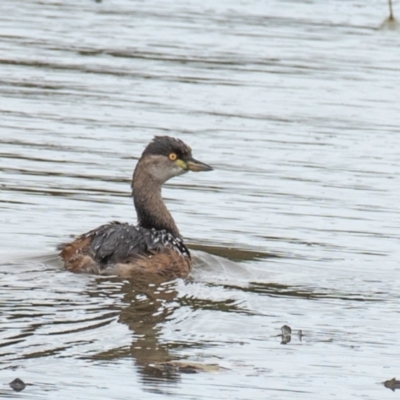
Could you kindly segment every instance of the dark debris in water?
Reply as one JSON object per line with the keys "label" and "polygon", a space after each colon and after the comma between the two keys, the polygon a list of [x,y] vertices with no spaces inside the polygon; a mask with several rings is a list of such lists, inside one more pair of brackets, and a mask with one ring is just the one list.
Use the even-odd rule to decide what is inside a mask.
{"label": "dark debris in water", "polygon": [[400,389],[400,381],[395,378],[393,378],[384,382],[382,382],[385,387],[391,389],[393,391],[397,390],[395,389]]}
{"label": "dark debris in water", "polygon": [[26,385],[21,379],[17,378],[10,382],[9,385],[14,391],[19,392],[20,392],[25,389]]}
{"label": "dark debris in water", "polygon": [[[283,325],[281,328],[281,334],[280,334],[276,336],[281,337],[281,344],[286,344],[291,342],[292,336],[292,331],[291,327],[287,325]],[[297,333],[300,343],[301,342],[304,335],[302,330],[298,330]]]}
{"label": "dark debris in water", "polygon": [[290,342],[291,340],[291,335],[292,331],[290,326],[286,325],[283,325],[281,328],[281,335],[282,341],[281,339],[281,344],[286,344]]}

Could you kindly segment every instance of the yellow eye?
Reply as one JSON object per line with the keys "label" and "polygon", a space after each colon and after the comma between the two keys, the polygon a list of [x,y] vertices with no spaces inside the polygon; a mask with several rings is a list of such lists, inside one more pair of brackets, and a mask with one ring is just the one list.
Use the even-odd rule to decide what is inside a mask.
{"label": "yellow eye", "polygon": [[175,153],[171,153],[169,154],[169,158],[171,161],[175,161],[177,158],[177,154]]}

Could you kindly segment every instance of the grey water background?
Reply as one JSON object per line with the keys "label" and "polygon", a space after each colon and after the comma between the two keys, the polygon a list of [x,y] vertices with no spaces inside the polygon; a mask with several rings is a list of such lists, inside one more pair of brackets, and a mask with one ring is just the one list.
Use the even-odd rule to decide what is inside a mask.
{"label": "grey water background", "polygon": [[[396,25],[382,24],[388,13],[386,1],[155,1],[0,1],[0,397],[16,397],[7,384],[17,376],[29,384],[17,397],[29,399],[79,398],[116,399],[136,398],[241,399],[392,398],[396,395],[379,383],[400,375],[399,265],[400,91],[400,32]],[[137,159],[154,134],[177,136],[192,146],[195,157],[216,167],[208,174],[187,174],[169,182],[163,192],[168,206],[197,258],[192,282],[174,281],[159,287],[137,287],[134,282],[73,274],[63,271],[54,251],[57,244],[110,220],[136,221],[128,184]],[[220,370],[189,373],[161,364],[173,360],[218,366]],[[293,328],[292,341],[281,345],[280,328],[286,324]]]}

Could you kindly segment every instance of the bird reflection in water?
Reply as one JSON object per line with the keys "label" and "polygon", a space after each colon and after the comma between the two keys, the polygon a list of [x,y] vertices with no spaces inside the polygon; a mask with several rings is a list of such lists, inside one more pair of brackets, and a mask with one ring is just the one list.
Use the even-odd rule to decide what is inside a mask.
{"label": "bird reflection in water", "polygon": [[[133,357],[138,372],[143,383],[154,391],[154,384],[171,383],[178,382],[182,373],[217,372],[227,369],[215,364],[208,364],[186,360],[179,355],[182,348],[197,348],[203,344],[195,341],[183,343],[179,340],[164,340],[163,335],[166,323],[172,322],[177,308],[188,307],[195,310],[200,309],[215,310],[227,312],[245,312],[235,300],[227,301],[218,301],[199,299],[183,296],[179,292],[177,281],[161,282],[154,282],[150,283],[146,280],[126,280],[122,282],[120,278],[114,277],[103,277],[97,279],[92,288],[87,294],[91,297],[117,297],[121,300],[111,306],[113,315],[117,317],[118,322],[127,326],[132,333],[133,341],[128,347],[123,344],[102,352],[97,353],[89,358],[99,360],[115,360]],[[100,288],[107,287],[106,291]]]}
{"label": "bird reflection in water", "polygon": [[167,363],[177,357],[170,354],[170,343],[160,343],[160,337],[162,328],[161,324],[165,322],[171,316],[178,305],[176,302],[177,292],[174,286],[174,282],[168,283],[153,283],[149,285],[147,282],[130,281],[125,283],[123,288],[124,294],[123,301],[127,306],[121,310],[118,321],[128,326],[131,331],[133,331],[136,339],[132,344],[130,350],[132,356],[142,375],[144,382],[148,379],[175,380],[179,379],[179,371],[175,368],[161,368],[157,366]]}

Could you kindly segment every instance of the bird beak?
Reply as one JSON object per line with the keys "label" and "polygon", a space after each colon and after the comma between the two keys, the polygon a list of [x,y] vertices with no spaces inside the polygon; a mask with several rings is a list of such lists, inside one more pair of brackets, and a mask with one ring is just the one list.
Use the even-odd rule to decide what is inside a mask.
{"label": "bird beak", "polygon": [[196,172],[205,171],[210,171],[214,169],[210,166],[206,164],[192,158],[189,158],[185,160],[186,166],[188,170]]}

